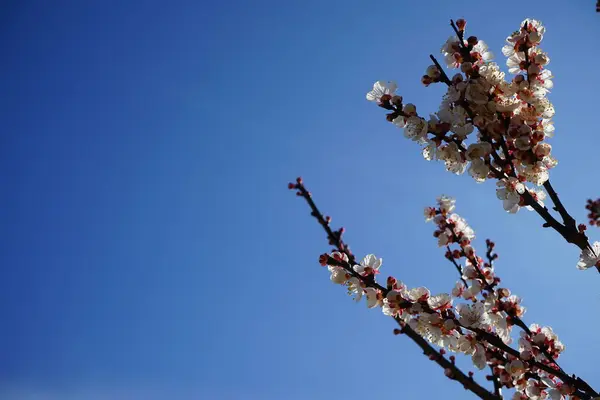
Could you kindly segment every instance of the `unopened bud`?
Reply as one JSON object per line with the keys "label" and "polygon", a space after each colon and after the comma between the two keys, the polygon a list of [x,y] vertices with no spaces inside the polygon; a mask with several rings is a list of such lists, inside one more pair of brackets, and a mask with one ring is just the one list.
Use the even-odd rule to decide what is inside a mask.
{"label": "unopened bud", "polygon": [[456,85],[457,84],[463,81],[464,79],[463,75],[459,73],[456,73],[452,78],[452,83]]}
{"label": "unopened bud", "polygon": [[452,369],[448,368],[447,367],[444,371],[445,376],[449,378],[452,378],[453,377],[453,373]]}
{"label": "unopened bud", "polygon": [[538,32],[534,31],[532,32],[530,32],[528,36],[529,41],[533,44],[535,44],[539,43],[542,39],[542,37]]}
{"label": "unopened bud", "polygon": [[461,71],[468,74],[468,73],[472,72],[473,66],[471,62],[465,62],[461,64]]}
{"label": "unopened bud", "polygon": [[534,62],[539,65],[543,65],[541,66],[548,64],[549,60],[549,59],[545,54],[541,53],[542,54],[537,54],[534,59]]}
{"label": "unopened bud", "polygon": [[296,184],[290,182],[289,184],[288,182],[288,189],[292,190],[296,188]]}
{"label": "unopened bud", "polygon": [[475,46],[478,42],[478,38],[474,36],[470,36],[467,40],[469,46]]}
{"label": "unopened bud", "polygon": [[421,83],[425,86],[429,86],[433,81],[433,80],[430,76],[426,75],[423,75],[421,79]]}
{"label": "unopened bud", "polygon": [[401,329],[396,328],[393,330],[393,334],[395,335],[399,335],[403,333],[402,332]]}
{"label": "unopened bud", "polygon": [[431,65],[427,68],[426,72],[426,75],[432,78],[438,78],[440,75],[440,71],[436,65]]}
{"label": "unopened bud", "polygon": [[580,233],[584,232],[587,228],[585,224],[579,224],[578,226],[578,230]]}
{"label": "unopened bud", "polygon": [[465,30],[466,24],[466,20],[461,18],[456,21],[456,25],[457,29],[461,32]]}
{"label": "unopened bud", "polygon": [[327,265],[329,259],[329,255],[326,253],[323,254],[319,256],[319,261],[320,265],[325,266]]}
{"label": "unopened bud", "polygon": [[405,105],[403,109],[404,114],[409,115],[416,115],[416,107],[414,104],[410,103],[409,103]]}

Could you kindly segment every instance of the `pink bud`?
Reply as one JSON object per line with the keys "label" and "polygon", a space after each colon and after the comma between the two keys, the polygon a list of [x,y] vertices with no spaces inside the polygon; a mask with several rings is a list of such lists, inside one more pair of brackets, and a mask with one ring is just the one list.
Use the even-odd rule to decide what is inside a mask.
{"label": "pink bud", "polygon": [[466,24],[466,20],[461,18],[456,21],[456,25],[459,31],[461,32],[465,30]]}

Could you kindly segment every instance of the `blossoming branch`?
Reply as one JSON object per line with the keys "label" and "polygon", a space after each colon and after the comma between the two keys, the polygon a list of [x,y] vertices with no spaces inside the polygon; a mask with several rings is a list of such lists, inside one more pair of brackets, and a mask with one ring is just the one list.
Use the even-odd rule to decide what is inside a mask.
{"label": "blossoming branch", "polygon": [[[357,303],[364,299],[368,308],[379,310],[400,325],[394,332],[408,337],[433,361],[442,368],[447,377],[482,399],[506,399],[504,391],[511,391],[513,400],[600,399],[599,393],[580,377],[564,370],[557,361],[566,348],[550,327],[524,323],[525,310],[520,297],[503,287],[495,269],[495,244],[487,239],[485,253],[478,253],[471,243],[476,233],[456,211],[454,198],[439,196],[436,206],[424,208],[425,219],[435,225],[434,235],[447,260],[457,272],[458,280],[447,292],[434,295],[425,287],[409,288],[400,280],[390,275],[380,283],[382,259],[370,253],[359,262],[343,239],[344,229],[335,230],[330,227],[331,219],[320,212],[302,181],[299,177],[289,188],[308,203],[312,215],[323,228],[333,250],[320,256],[319,263],[328,270],[332,283],[344,286]],[[545,220],[544,227],[552,227],[568,242],[581,248],[578,269],[600,268],[600,242],[589,244],[584,224],[578,224],[565,208],[550,182],[550,170],[558,165],[548,141],[554,133],[553,122],[554,108],[546,97],[552,87],[552,74],[547,68],[551,58],[539,47],[546,30],[539,21],[527,19],[508,38],[502,52],[508,59],[509,73],[514,75],[509,81],[500,70],[486,44],[475,36],[465,37],[466,21],[450,21],[455,34],[441,48],[444,66],[461,70],[450,78],[435,56],[420,81],[426,86],[441,82],[448,87],[438,111],[426,119],[419,115],[415,105],[403,101],[394,82],[377,81],[366,97],[387,111],[387,120],[404,130],[405,136],[420,145],[425,159],[442,161],[449,172],[460,174],[467,172],[478,183],[491,179],[496,180],[496,195],[507,212],[516,213],[522,208],[533,210]],[[464,372],[456,366],[454,355],[447,357],[448,352],[468,356],[477,370],[487,369],[486,379],[493,383],[491,389],[477,382],[473,371]],[[600,218],[600,200],[588,200],[590,225],[598,225]],[[556,217],[545,204],[546,196],[551,200]]]}
{"label": "blossoming branch", "polygon": [[[458,271],[460,279],[449,292],[433,295],[424,287],[408,288],[401,280],[389,275],[383,287],[377,280],[383,261],[371,253],[358,262],[342,238],[345,229],[333,230],[330,226],[330,218],[322,215],[299,177],[297,183],[289,183],[289,188],[297,191],[297,195],[304,198],[311,208],[311,213],[324,229],[334,250],[319,257],[320,264],[328,269],[332,283],[344,285],[357,302],[365,298],[368,309],[380,308],[383,314],[393,318],[400,327],[394,333],[404,334],[420,346],[425,354],[443,368],[446,376],[461,383],[465,388],[483,399],[502,399],[502,388],[515,389],[514,400],[537,399],[595,399],[599,394],[584,380],[564,371],[556,361],[565,348],[551,328],[534,324],[526,325],[521,317],[526,313],[519,297],[499,285],[501,281],[494,272],[494,243],[487,240],[486,261],[477,254],[470,242],[476,235],[464,218],[455,213],[455,200],[448,197],[440,196],[436,207],[426,207],[425,220],[434,222],[436,226],[434,234],[440,247],[446,247],[445,256]],[[476,369],[490,368],[488,379],[493,381],[494,389],[489,391],[475,381],[473,372],[464,373],[455,364],[455,356],[443,357],[448,352],[468,355]],[[512,329],[516,326],[521,330],[517,348],[512,347]]]}
{"label": "blossoming branch", "polygon": [[[497,182],[496,196],[502,201],[504,209],[510,213],[516,213],[523,207],[537,212],[545,221],[544,226],[553,228],[570,243],[577,245],[582,251],[578,267],[583,269],[595,266],[600,273],[599,244],[591,245],[585,233],[585,224],[578,225],[561,202],[549,179],[550,170],[559,162],[551,155],[552,147],[548,142],[555,130],[551,119],[555,111],[547,96],[553,86],[551,72],[546,68],[551,59],[540,47],[546,29],[538,20],[526,19],[517,30],[508,37],[502,51],[508,58],[507,63],[512,79],[508,80],[497,64],[492,62],[493,56],[485,43],[473,35],[465,39],[465,20],[450,21],[456,35],[448,39],[441,49],[446,67],[461,70],[449,78],[435,57],[429,56],[433,61],[420,81],[426,86],[436,83],[443,83],[448,87],[438,111],[427,118],[420,117],[414,104],[404,102],[403,96],[396,94],[397,86],[394,82],[377,81],[365,97],[388,111],[387,120],[404,130],[404,135],[421,146],[423,157],[428,160],[439,160],[444,162],[446,170],[455,174],[467,172],[478,184],[492,178]],[[563,222],[558,221],[544,204],[547,194]]]}

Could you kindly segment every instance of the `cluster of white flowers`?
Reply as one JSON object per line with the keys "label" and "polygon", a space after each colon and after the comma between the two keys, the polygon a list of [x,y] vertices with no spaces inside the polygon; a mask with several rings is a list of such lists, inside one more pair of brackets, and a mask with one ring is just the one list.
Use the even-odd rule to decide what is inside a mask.
{"label": "cluster of white flowers", "polygon": [[[521,194],[527,189],[535,200],[541,203],[546,193],[525,186],[526,181],[538,187],[548,180],[550,169],[558,164],[551,154],[551,145],[544,140],[553,135],[554,127],[550,119],[554,114],[554,108],[546,97],[552,87],[552,73],[546,69],[550,57],[538,47],[546,30],[538,20],[526,19],[521,25],[519,30],[508,37],[502,52],[508,59],[509,72],[516,75],[509,81],[496,63],[492,62],[493,56],[484,42],[473,36],[464,39],[465,20],[457,21],[459,35],[450,37],[441,49],[447,68],[460,68],[460,72],[449,78],[435,64],[428,67],[421,81],[426,85],[436,82],[445,82],[448,88],[438,111],[427,120],[417,114],[414,104],[403,104],[403,98],[396,94],[397,83],[378,81],[367,95],[367,99],[390,111],[387,116],[388,120],[403,129],[406,137],[422,145],[424,159],[443,161],[448,171],[457,174],[467,172],[478,182],[483,182],[489,178],[499,179],[498,197],[503,201],[505,209],[512,213],[517,212],[526,203]],[[472,135],[477,127],[478,135]]]}
{"label": "cluster of white flowers", "polygon": [[[450,293],[432,295],[426,287],[409,288],[402,282],[393,277],[388,277],[385,286],[381,286],[376,279],[382,265],[382,259],[372,254],[365,256],[359,264],[351,265],[349,256],[344,251],[321,255],[320,262],[329,269],[332,282],[346,286],[350,295],[358,302],[365,296],[368,308],[380,308],[384,315],[390,316],[407,325],[431,343],[448,351],[468,355],[478,370],[490,365],[500,385],[517,390],[514,399],[563,399],[572,392],[572,388],[536,367],[534,363],[549,365],[566,349],[551,328],[531,325],[528,331],[523,331],[518,341],[518,350],[507,351],[507,346],[514,342],[511,333],[516,320],[523,324],[520,318],[525,312],[520,298],[505,288],[500,288],[491,261],[487,263],[477,255],[470,242],[476,235],[464,218],[455,213],[455,199],[445,196],[440,196],[435,207],[426,207],[424,213],[425,219],[436,224],[435,234],[439,245],[447,247],[446,257],[460,269],[462,276]],[[498,338],[504,345],[499,345],[489,338]],[[494,243],[487,241],[490,255]],[[543,379],[532,379],[538,375]],[[451,245],[457,246],[453,251]]]}

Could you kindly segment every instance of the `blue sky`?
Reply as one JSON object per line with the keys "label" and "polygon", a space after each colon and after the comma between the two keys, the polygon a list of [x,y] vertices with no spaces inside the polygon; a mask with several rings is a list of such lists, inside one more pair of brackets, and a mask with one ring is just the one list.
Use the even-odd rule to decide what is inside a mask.
{"label": "blue sky", "polygon": [[286,183],[301,174],[322,209],[347,228],[347,239],[357,254],[374,253],[384,258],[383,270],[412,286],[426,285],[434,292],[448,291],[457,279],[422,219],[422,209],[442,193],[458,197],[458,210],[476,230],[481,244],[487,236],[498,242],[498,273],[529,309],[524,320],[553,326],[568,348],[561,365],[600,387],[596,361],[600,277],[592,271],[575,270],[578,252],[542,226],[538,216],[524,211],[515,216],[505,214],[490,182],[481,185],[445,172],[441,164],[424,162],[417,147],[403,137],[364,96],[375,80],[398,80],[401,94],[424,114],[436,110],[443,88],[420,86],[420,77],[450,33],[449,18],[467,18],[469,32],[486,41],[504,66],[500,50],[504,40],[526,16],[542,20],[548,29],[543,48],[549,52],[556,85],[550,98],[556,107],[554,151],[560,163],[551,178],[569,210],[582,221],[587,197],[598,197],[596,113],[599,19],[592,1],[568,3],[548,0],[531,12],[515,4],[503,8],[492,2],[403,3],[396,1],[215,2],[210,5],[195,1],[36,1],[8,3],[0,17],[0,44],[4,51],[0,96],[1,243],[0,312],[4,319],[0,344],[0,398],[22,400],[187,399],[271,399],[466,398],[464,390],[447,380],[407,339],[391,335],[394,324],[380,313],[352,303],[342,288],[332,285],[316,260],[329,246],[304,204],[287,191]]}

